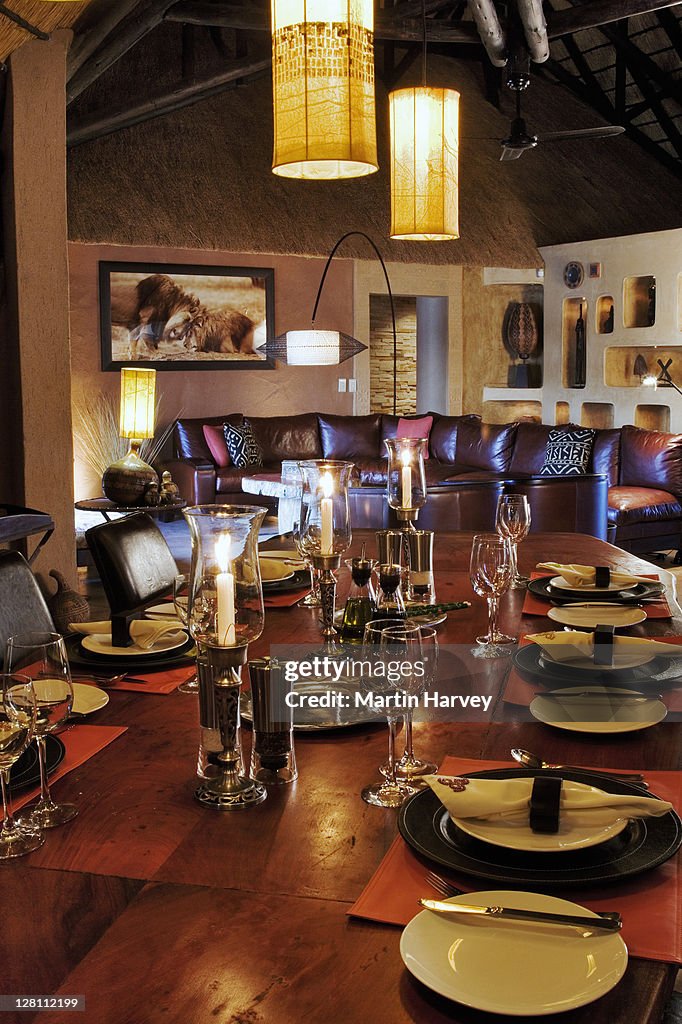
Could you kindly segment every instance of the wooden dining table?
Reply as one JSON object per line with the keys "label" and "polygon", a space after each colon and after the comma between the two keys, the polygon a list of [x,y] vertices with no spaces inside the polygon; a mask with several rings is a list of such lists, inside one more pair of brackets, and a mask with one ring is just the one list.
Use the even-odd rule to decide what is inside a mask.
{"label": "wooden dining table", "polygon": [[[30,856],[0,865],[3,900],[0,967],[4,994],[84,995],[87,1009],[74,1019],[101,1024],[205,1024],[321,1024],[487,1023],[494,1018],[437,996],[411,977],[399,957],[400,928],[347,917],[347,912],[376,869],[396,834],[396,812],[369,806],[359,797],[362,787],[376,779],[387,748],[387,728],[377,725],[295,735],[299,777],[293,785],[271,788],[264,803],[236,813],[219,813],[194,801],[198,724],[197,697],[176,692],[166,695],[112,692],[110,702],[90,720],[129,727],[119,739],[54,785],[54,797],[80,806],[74,822],[50,832],[44,846]],[[441,719],[415,724],[416,751],[438,762],[446,755],[508,761],[511,747],[527,747],[555,761],[631,771],[681,768],[680,721],[668,721],[639,732],[606,736],[561,732],[523,716],[506,721],[458,723]],[[596,1002],[555,1018],[566,1024],[653,1024],[661,1019],[677,970],[663,963],[632,959],[620,984]],[[676,613],[672,619],[649,620],[631,630],[637,636],[682,634],[672,574],[604,542],[580,534],[534,534],[519,547],[520,569],[527,572],[544,560],[590,563],[661,575]],[[486,628],[485,602],[472,594],[467,572],[471,534],[437,534],[435,587],[451,599],[471,600],[471,607],[451,612],[440,630],[440,643],[468,644]],[[271,644],[320,640],[319,611],[299,606],[266,610],[265,634],[250,649],[250,656],[266,654]],[[550,620],[520,615],[525,591],[515,589],[502,599],[500,628],[513,635],[549,628]],[[510,658],[485,662],[499,701]],[[2,1020],[63,1022],[64,1012],[5,1014]],[[356,534],[352,553],[365,541],[373,552],[374,535]],[[349,578],[345,569],[340,572],[339,607]],[[243,728],[245,755],[250,750],[250,730]],[[292,546],[278,537],[271,547]]]}

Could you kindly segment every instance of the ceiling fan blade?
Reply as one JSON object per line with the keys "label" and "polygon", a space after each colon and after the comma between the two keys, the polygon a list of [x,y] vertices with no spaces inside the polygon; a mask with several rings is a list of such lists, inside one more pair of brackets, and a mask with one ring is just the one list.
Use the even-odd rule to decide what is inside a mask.
{"label": "ceiling fan blade", "polygon": [[614,137],[622,134],[626,131],[623,126],[608,125],[606,126],[546,133],[539,133],[537,137],[539,142],[548,142],[582,138],[595,139]]}
{"label": "ceiling fan blade", "polygon": [[502,148],[502,152],[500,157],[500,161],[510,161],[519,159],[525,151],[527,147],[514,147],[503,145]]}

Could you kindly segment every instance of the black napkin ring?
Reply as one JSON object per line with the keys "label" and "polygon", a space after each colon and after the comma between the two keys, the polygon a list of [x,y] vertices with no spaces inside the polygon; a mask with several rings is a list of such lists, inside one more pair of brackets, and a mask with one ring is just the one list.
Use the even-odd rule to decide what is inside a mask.
{"label": "black napkin ring", "polygon": [[615,638],[615,626],[611,625],[597,624],[594,634],[594,660],[595,664],[600,664],[609,666],[613,665],[614,646]]}
{"label": "black napkin ring", "polygon": [[606,588],[610,586],[611,580],[611,571],[609,567],[605,566],[597,566],[595,569],[595,583],[596,587],[602,587]]}
{"label": "black napkin ring", "polygon": [[556,834],[559,830],[560,805],[562,778],[544,774],[534,779],[529,805],[529,823],[532,831],[539,833]]}

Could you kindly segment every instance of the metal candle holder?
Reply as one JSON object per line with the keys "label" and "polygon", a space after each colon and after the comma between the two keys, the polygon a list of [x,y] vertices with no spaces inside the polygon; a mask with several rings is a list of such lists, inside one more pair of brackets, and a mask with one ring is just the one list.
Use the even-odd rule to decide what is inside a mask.
{"label": "metal candle holder", "polygon": [[319,582],[323,625],[322,634],[325,640],[324,650],[328,655],[336,651],[335,638],[338,634],[334,626],[335,607],[337,582],[333,570],[340,568],[341,554],[324,556],[313,554],[312,559],[315,568],[322,571]]}
{"label": "metal candle holder", "polygon": [[217,647],[198,644],[199,656],[197,660],[200,692],[200,722],[203,733],[210,734],[218,740],[221,749],[205,752],[207,762],[202,783],[195,792],[196,799],[201,803],[220,810],[239,810],[263,801],[267,794],[264,786],[245,775],[241,747],[239,705],[241,685],[241,669],[247,660],[248,645],[225,647]]}

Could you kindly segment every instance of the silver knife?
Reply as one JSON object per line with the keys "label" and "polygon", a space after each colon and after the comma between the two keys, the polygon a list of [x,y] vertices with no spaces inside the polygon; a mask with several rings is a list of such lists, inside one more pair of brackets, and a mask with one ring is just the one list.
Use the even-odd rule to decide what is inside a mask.
{"label": "silver knife", "polygon": [[418,903],[424,908],[438,913],[451,914],[464,914],[487,917],[494,919],[516,919],[575,926],[579,928],[594,930],[599,929],[613,932],[621,930],[622,924],[620,918],[585,917],[495,906],[486,907],[419,898]]}

